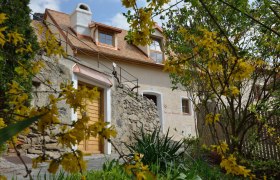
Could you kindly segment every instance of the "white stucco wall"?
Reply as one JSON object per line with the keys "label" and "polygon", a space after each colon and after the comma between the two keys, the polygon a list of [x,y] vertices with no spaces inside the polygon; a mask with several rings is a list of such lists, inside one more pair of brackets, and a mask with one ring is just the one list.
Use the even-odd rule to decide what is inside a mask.
{"label": "white stucco wall", "polygon": [[[189,97],[188,93],[183,91],[177,90],[172,91],[171,86],[170,80],[167,72],[163,72],[161,68],[139,65],[131,63],[119,62],[116,61],[117,66],[120,66],[134,76],[138,78],[139,82],[139,94],[143,94],[143,92],[153,92],[161,94],[162,98],[163,115],[162,120],[163,130],[165,133],[169,127],[170,134],[173,135],[177,139],[188,136],[188,135],[195,136],[195,122],[194,113],[192,107],[190,114],[183,114],[182,111],[181,104],[182,98],[187,98]],[[78,58],[90,64],[96,65],[97,57],[88,57],[80,55],[79,54]],[[112,68],[112,63],[104,59],[99,59],[100,62],[104,64],[108,67]],[[129,77],[123,71],[122,73],[124,76]],[[103,69],[108,72],[110,72],[110,70]],[[116,71],[119,71],[118,67]]]}
{"label": "white stucco wall", "polygon": [[[115,61],[116,64],[124,69],[130,73],[134,76],[138,78],[139,82],[139,93],[143,95],[143,92],[153,92],[157,93],[161,95],[162,105],[162,120],[163,130],[165,133],[169,127],[170,129],[170,134],[174,136],[177,140],[188,135],[195,136],[195,122],[194,113],[192,109],[190,114],[186,115],[182,113],[181,104],[181,99],[189,97],[187,92],[180,91],[178,90],[172,91],[169,77],[167,73],[162,71],[162,68],[158,68],[145,65],[141,65],[137,64]],[[92,64],[90,65],[97,68],[97,57],[90,57],[82,55],[78,55],[77,58],[81,60],[87,64]],[[99,59],[99,61],[108,67],[112,69],[112,63],[107,60],[103,59]],[[67,60],[61,62],[70,69],[73,67],[74,63]],[[99,64],[100,69],[112,74],[112,71],[108,69],[101,64]],[[73,54],[68,45],[67,53],[73,56]],[[59,33],[57,29],[53,27],[52,32]],[[124,72],[122,72],[124,77],[130,77]],[[161,35],[156,30],[157,35]],[[118,73],[119,75],[119,68],[117,68]],[[64,42],[61,44],[65,46]],[[50,19],[47,20],[51,21]]]}

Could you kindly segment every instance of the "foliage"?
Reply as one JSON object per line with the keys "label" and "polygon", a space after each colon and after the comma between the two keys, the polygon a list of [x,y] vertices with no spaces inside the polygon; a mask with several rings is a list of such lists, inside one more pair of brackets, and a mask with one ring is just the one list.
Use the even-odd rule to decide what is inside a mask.
{"label": "foliage", "polygon": [[203,149],[202,149],[198,138],[194,137],[192,137],[188,136],[190,137],[185,137],[183,140],[184,152],[184,156],[187,158],[192,157],[193,159],[200,158],[203,152]]}
{"label": "foliage", "polygon": [[280,175],[279,168],[280,170],[280,167],[279,162],[278,162],[274,160],[254,160],[247,162],[249,167],[251,168],[253,173],[257,175],[259,177],[266,176],[268,180],[269,179],[279,179]]}
{"label": "foliage", "polygon": [[156,24],[152,17],[153,17],[153,9],[155,9],[160,10],[164,4],[170,1],[171,0],[157,0],[147,1],[148,4],[147,7],[141,7],[137,6],[137,1],[135,0],[121,0],[124,7],[128,8],[133,9],[135,13],[131,13],[131,9],[125,14],[124,14],[127,18],[127,20],[130,24],[130,29],[126,38],[128,41],[134,44],[139,45],[145,45],[152,42],[149,35],[154,31],[153,27],[154,28]]}
{"label": "foliage", "polygon": [[132,153],[136,152],[141,154],[143,155],[142,162],[145,164],[149,165],[154,164],[158,164],[160,168],[160,170],[164,170],[167,166],[168,163],[178,160],[183,153],[184,152],[179,152],[184,142],[180,141],[176,142],[172,140],[172,137],[169,137],[169,129],[165,135],[161,135],[160,132],[160,128],[156,128],[151,134],[149,134],[143,130],[143,126],[140,133],[140,135],[134,133],[134,137],[135,143],[127,146]]}
{"label": "foliage", "polygon": [[[7,92],[9,88],[8,84],[12,82],[13,80],[16,81],[29,92],[30,92],[31,88],[31,75],[25,78],[21,78],[21,75],[16,73],[15,68],[20,67],[20,64],[25,64],[28,68],[28,66],[32,66],[31,61],[38,49],[38,45],[36,37],[31,26],[27,26],[31,23],[31,21],[29,16],[30,10],[28,6],[30,0],[2,0],[0,3],[0,12],[2,13],[0,19],[0,44],[1,48],[0,53],[0,118],[4,118],[6,123],[9,124],[9,118],[4,117],[5,113],[4,114],[3,110],[10,106],[6,102],[8,101],[5,92]],[[27,94],[29,99],[31,97],[30,93]],[[10,43],[5,43],[7,41]]]}
{"label": "foliage", "polygon": [[245,177],[255,178],[255,176],[256,175],[252,174],[251,170],[248,169],[244,166],[237,164],[237,160],[236,155],[237,154],[229,153],[229,148],[226,142],[222,142],[218,144],[220,145],[213,145],[211,146],[211,150],[216,152],[217,154],[221,156],[221,160],[220,167],[226,170],[227,174],[232,174],[237,176],[241,175]]}
{"label": "foliage", "polygon": [[[61,165],[66,172],[78,172],[82,174],[86,167],[86,162],[84,161],[82,152],[73,148],[82,141],[89,138],[90,136],[108,139],[117,135],[113,126],[107,127],[109,123],[103,122],[97,122],[88,126],[89,117],[86,113],[87,102],[99,98],[99,93],[96,88],[92,89],[88,89],[82,86],[77,89],[74,88],[71,82],[62,83],[59,88],[53,87],[49,79],[40,79],[37,75],[46,65],[43,59],[30,60],[34,54],[33,47],[29,41],[33,41],[31,34],[20,33],[16,31],[14,26],[10,26],[10,22],[4,23],[10,18],[6,14],[0,13],[0,21],[1,53],[5,52],[12,60],[18,60],[16,66],[8,67],[11,69],[6,69],[8,73],[15,74],[21,78],[19,80],[15,77],[9,80],[1,82],[5,84],[4,95],[5,101],[0,101],[6,103],[1,107],[0,120],[0,135],[1,139],[0,143],[1,145],[10,138],[10,142],[15,149],[20,159],[24,163],[16,147],[17,135],[20,133],[30,133],[28,128],[32,123],[37,122],[38,132],[42,134],[43,138],[49,128],[56,126],[62,130],[57,136],[59,143],[65,148],[71,151],[63,153],[57,158],[50,161],[48,172],[55,173]],[[38,27],[38,33],[43,37],[39,44],[41,49],[45,51],[45,55],[54,59],[54,63],[59,63],[58,59],[65,55],[63,49],[55,39],[54,35],[50,33],[47,29],[42,30],[42,27]],[[22,82],[28,82],[32,77],[36,77],[43,84],[47,86],[52,90],[48,92],[48,103],[44,106],[31,107],[29,103],[29,95],[32,91],[28,85],[27,86]],[[76,112],[79,111],[81,115],[76,121],[69,120],[68,124],[61,123],[60,116],[58,109],[58,103],[62,101]],[[46,144],[43,142],[43,154],[33,160],[33,168],[37,167],[38,163],[44,162],[51,159],[44,151]],[[27,174],[32,180],[31,172],[25,164]],[[29,11],[25,12],[25,17],[29,19],[26,22],[30,23],[29,15]],[[8,59],[0,54],[2,58],[8,61]],[[27,26],[25,30],[32,27]],[[27,7],[27,4],[22,4],[26,6],[23,9]],[[25,62],[24,57],[27,58]]]}
{"label": "foliage", "polygon": [[[147,7],[152,13],[151,17],[165,11],[166,21],[163,25],[165,40],[165,52],[168,58],[165,62],[165,70],[169,72],[174,89],[180,88],[189,92],[195,106],[199,113],[204,114],[199,121],[204,121],[203,125],[209,129],[214,142],[218,147],[222,139],[228,146],[228,156],[224,157],[221,166],[226,167],[236,167],[240,172],[243,167],[236,165],[236,156],[243,153],[244,143],[252,132],[257,132],[256,140],[261,141],[263,129],[268,132],[272,140],[279,144],[280,134],[270,125],[269,120],[275,115],[279,114],[279,87],[280,51],[279,2],[274,0],[259,0],[251,2],[242,0],[231,0],[227,1],[221,0],[190,0],[181,2],[180,6],[173,8],[162,9],[163,5],[150,6],[151,1],[147,1]],[[133,13],[133,18],[129,19],[131,25],[139,20],[140,16],[136,8]],[[137,7],[137,1],[128,0],[133,6]],[[235,174],[232,169],[226,168],[229,173]],[[136,37],[130,37],[136,41],[140,40]],[[247,175],[246,169],[242,172]],[[150,20],[144,18],[145,22]]]}
{"label": "foliage", "polygon": [[136,177],[137,180],[148,179],[155,179],[155,177],[149,170],[148,165],[144,165],[142,161],[143,155],[138,153],[136,153],[129,156],[128,155],[126,161],[124,164],[124,168],[125,170],[128,175]]}

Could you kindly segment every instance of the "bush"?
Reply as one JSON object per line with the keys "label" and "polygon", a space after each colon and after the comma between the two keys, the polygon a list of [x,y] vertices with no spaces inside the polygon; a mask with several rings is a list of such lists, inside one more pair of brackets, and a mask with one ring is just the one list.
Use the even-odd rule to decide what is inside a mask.
{"label": "bush", "polygon": [[7,146],[4,142],[4,144],[0,144],[0,156],[6,152],[7,150]]}
{"label": "bush", "polygon": [[198,138],[189,136],[190,137],[187,137],[183,139],[184,145],[184,153],[185,157],[199,158],[201,155],[202,151],[199,140]]}
{"label": "bush", "polygon": [[143,129],[143,126],[141,129],[140,135],[136,134],[134,134],[134,138],[136,142],[131,145],[126,145],[131,152],[132,153],[136,152],[144,155],[142,161],[144,164],[149,165],[155,164],[159,165],[160,172],[166,170],[168,163],[171,163],[179,160],[183,152],[179,152],[179,149],[184,146],[182,146],[184,141],[180,141],[176,142],[172,140],[172,135],[170,138],[169,135],[169,129],[166,134],[162,136],[160,134],[160,130],[161,129],[157,128],[150,134],[146,134]]}
{"label": "bush", "polygon": [[257,177],[261,177],[265,176],[269,179],[280,179],[280,166],[279,162],[278,162],[274,160],[256,160],[252,161],[249,161],[249,167]]}

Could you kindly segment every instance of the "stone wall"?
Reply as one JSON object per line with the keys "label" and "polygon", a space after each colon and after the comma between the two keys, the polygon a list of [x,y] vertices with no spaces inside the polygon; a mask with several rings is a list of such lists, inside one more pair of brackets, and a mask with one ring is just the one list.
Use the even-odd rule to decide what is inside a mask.
{"label": "stone wall", "polygon": [[[140,132],[142,125],[145,132],[152,132],[156,127],[160,128],[160,122],[158,113],[157,108],[153,101],[148,99],[133,92],[125,88],[116,87],[112,91],[112,125],[116,126],[117,133],[117,137],[112,140],[115,145],[122,151],[125,153],[128,153],[128,149],[126,147],[124,143],[129,144],[133,143],[133,133]],[[114,148],[112,148],[112,153],[116,152]]]}
{"label": "stone wall", "polygon": [[[44,56],[39,56],[35,59],[43,58],[46,64],[46,65],[42,70],[37,76],[37,78],[33,78],[33,89],[34,93],[32,95],[33,97],[31,102],[32,106],[40,107],[45,105],[49,103],[48,97],[50,93],[54,91],[54,89],[58,91],[60,90],[60,83],[65,82],[71,81],[71,77],[70,70],[64,66],[60,64],[55,60],[48,58]],[[56,134],[60,133],[60,129],[58,126],[54,126],[47,130],[46,131],[44,136],[37,131],[36,124],[33,124],[30,129],[32,131],[27,135],[20,135],[17,147],[19,148],[22,153],[27,154],[42,154],[43,152],[42,144],[45,140],[46,147],[45,151],[47,155],[54,158],[59,156],[59,153],[65,151],[65,149],[58,145],[57,140]],[[65,102],[59,102],[58,107],[60,115],[60,120],[65,124],[69,124],[71,121],[71,109],[67,106]],[[48,80],[51,82],[51,87],[46,84],[42,83],[42,81],[45,81]]]}
{"label": "stone wall", "polygon": [[[112,87],[112,125],[116,126],[117,133],[117,137],[112,140],[115,145],[123,152],[127,153],[128,151],[124,144],[125,143],[129,144],[133,142],[133,133],[140,132],[142,125],[145,132],[152,132],[156,127],[160,128],[160,122],[157,108],[153,101],[146,98],[147,97],[140,96],[126,88]],[[53,88],[59,91],[59,86],[61,82],[67,82],[71,81],[71,71],[66,67],[58,63],[53,60],[43,56],[41,56],[36,58],[45,58],[46,66],[38,76],[39,79],[33,79],[34,90],[32,102],[32,106],[45,106],[48,102],[48,97]],[[23,135],[19,135],[19,142],[17,146],[23,154],[33,154],[35,155],[42,154],[44,150],[46,151],[46,154],[52,157],[58,157],[60,153],[66,151],[62,147],[58,146],[56,134],[60,133],[60,127],[55,126],[46,131],[44,136],[36,131],[36,124],[34,124],[30,127],[31,131],[27,136]],[[60,114],[60,120],[65,124],[71,123],[71,109],[63,102],[59,102],[58,106]],[[41,80],[48,80],[52,83],[50,87],[39,81]],[[46,146],[46,150],[41,146],[45,140]],[[112,153],[116,152],[114,148],[112,148]]]}

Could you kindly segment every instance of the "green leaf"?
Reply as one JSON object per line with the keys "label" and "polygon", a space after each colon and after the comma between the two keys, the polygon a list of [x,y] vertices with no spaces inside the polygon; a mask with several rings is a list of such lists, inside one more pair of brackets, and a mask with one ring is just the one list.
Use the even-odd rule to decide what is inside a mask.
{"label": "green leaf", "polygon": [[0,129],[0,145],[5,143],[8,140],[12,138],[12,137],[20,132],[31,125],[33,123],[39,120],[44,114],[42,115],[41,115],[29,118],[26,119],[13,124],[11,124],[6,127],[2,129]]}

